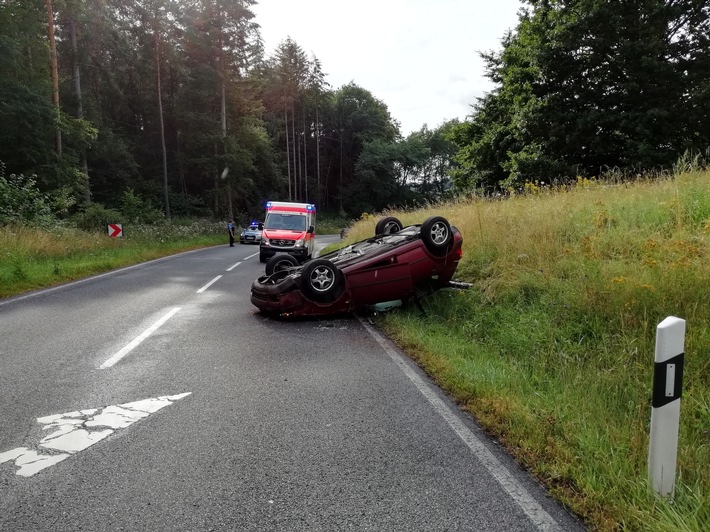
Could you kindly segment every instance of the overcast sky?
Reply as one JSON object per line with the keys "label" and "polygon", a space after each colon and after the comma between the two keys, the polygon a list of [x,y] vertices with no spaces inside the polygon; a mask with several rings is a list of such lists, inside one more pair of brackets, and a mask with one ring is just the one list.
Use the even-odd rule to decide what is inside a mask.
{"label": "overcast sky", "polygon": [[452,118],[465,119],[477,98],[494,87],[484,75],[484,65],[476,52],[501,49],[501,41],[506,31],[517,27],[517,11],[523,6],[518,0],[259,0],[259,4],[253,8],[269,57],[282,40],[291,37],[309,56],[313,54],[320,60],[329,85],[336,89],[352,81],[386,104],[392,117],[400,122],[402,132],[405,136],[427,124],[431,130]]}

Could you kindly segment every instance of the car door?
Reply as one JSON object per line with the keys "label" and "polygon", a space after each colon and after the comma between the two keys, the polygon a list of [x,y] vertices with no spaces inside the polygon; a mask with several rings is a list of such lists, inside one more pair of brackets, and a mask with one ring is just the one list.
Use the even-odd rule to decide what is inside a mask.
{"label": "car door", "polygon": [[398,261],[395,256],[355,270],[346,275],[348,287],[352,298],[352,302],[356,305],[363,305],[386,301],[402,299],[410,296],[413,292],[413,284],[409,265]]}

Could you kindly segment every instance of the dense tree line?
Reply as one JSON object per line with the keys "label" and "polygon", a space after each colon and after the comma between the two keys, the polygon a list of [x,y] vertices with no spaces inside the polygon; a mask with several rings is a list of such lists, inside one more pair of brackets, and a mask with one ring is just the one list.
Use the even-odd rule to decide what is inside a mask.
{"label": "dense tree line", "polygon": [[96,204],[117,209],[126,198],[159,208],[165,217],[257,215],[266,199],[316,202],[319,209],[353,216],[386,208],[434,201],[474,188],[488,192],[519,186],[529,181],[566,181],[581,176],[598,176],[607,170],[640,171],[667,168],[686,151],[704,152],[710,145],[710,8],[708,0],[528,0],[521,3],[518,26],[503,37],[501,50],[485,52],[486,73],[496,87],[474,104],[467,121],[451,121],[431,130],[426,126],[404,138],[385,104],[354,82],[335,89],[329,86],[324,66],[288,37],[267,57],[252,9],[256,0],[0,0],[0,187],[28,189],[28,183],[45,194],[54,213],[67,216]]}
{"label": "dense tree line", "polygon": [[162,208],[165,214],[227,216],[259,213],[266,199],[316,202],[322,209],[355,215],[401,203],[402,199],[424,200],[395,170],[398,144],[406,143],[385,104],[354,83],[332,91],[317,57],[308,57],[296,43],[286,38],[271,57],[266,58],[250,0],[0,0],[0,158],[7,174],[35,175],[38,185],[69,211],[85,208],[91,202],[115,207],[128,189]]}
{"label": "dense tree line", "polygon": [[597,176],[613,169],[625,174],[668,168],[685,152],[708,154],[710,135],[710,2],[703,0],[527,0],[516,31],[505,36],[502,50],[483,54],[487,67],[487,76],[496,83],[496,89],[477,102],[471,121],[459,127],[453,136],[461,149],[456,156],[455,182],[462,188],[477,187],[487,190],[519,186],[529,181],[564,182],[579,176]]}

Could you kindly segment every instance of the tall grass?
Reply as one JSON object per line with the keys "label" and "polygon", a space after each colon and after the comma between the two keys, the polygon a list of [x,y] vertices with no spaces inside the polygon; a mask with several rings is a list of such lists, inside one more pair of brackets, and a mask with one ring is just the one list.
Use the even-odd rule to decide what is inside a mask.
{"label": "tall grass", "polygon": [[178,220],[170,225],[132,226],[124,228],[125,234],[124,238],[109,238],[106,233],[93,233],[62,226],[49,230],[13,225],[0,227],[0,297],[7,297],[30,290],[54,285],[125,266],[192,249],[226,242],[226,230],[222,225],[209,222],[182,222]]}
{"label": "tall grass", "polygon": [[[673,178],[612,185],[581,181],[570,190],[530,187],[527,194],[496,201],[474,199],[418,212],[387,212],[407,223],[419,223],[432,214],[445,216],[464,234],[464,254],[456,278],[473,283],[471,291],[442,291],[425,302],[426,318],[413,307],[385,317],[383,323],[392,336],[418,360],[428,372],[544,482],[552,491],[597,530],[710,530],[710,291],[710,172],[695,171]],[[676,492],[672,501],[659,500],[648,488],[647,463],[655,326],[670,314],[687,320],[686,353]],[[350,229],[349,240],[371,236],[377,217],[366,216]]]}

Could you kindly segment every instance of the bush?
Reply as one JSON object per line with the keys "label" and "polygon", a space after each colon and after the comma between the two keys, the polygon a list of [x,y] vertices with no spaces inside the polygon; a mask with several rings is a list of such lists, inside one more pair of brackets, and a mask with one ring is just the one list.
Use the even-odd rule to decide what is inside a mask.
{"label": "bush", "polygon": [[126,223],[130,222],[136,224],[154,224],[163,221],[164,217],[162,211],[154,207],[151,202],[137,195],[134,190],[130,188],[122,194],[122,212],[124,216],[123,222]]}
{"label": "bush", "polygon": [[213,216],[212,211],[205,203],[203,198],[187,194],[177,193],[171,193],[169,197],[171,214],[173,219],[177,217],[189,217],[208,218]]}
{"label": "bush", "polygon": [[5,174],[5,165],[0,160],[0,226],[15,222],[22,222],[30,225],[46,227],[52,224],[54,220],[49,204],[48,198],[40,192],[36,185],[35,176],[28,176],[12,174],[6,179]]}
{"label": "bush", "polygon": [[92,203],[86,207],[84,211],[76,215],[72,219],[73,223],[79,228],[88,231],[106,231],[109,223],[120,223],[123,217],[121,213],[114,209],[109,209],[98,203]]}

